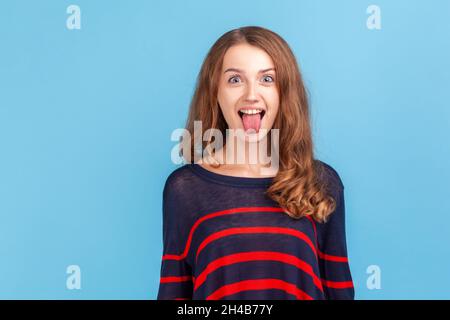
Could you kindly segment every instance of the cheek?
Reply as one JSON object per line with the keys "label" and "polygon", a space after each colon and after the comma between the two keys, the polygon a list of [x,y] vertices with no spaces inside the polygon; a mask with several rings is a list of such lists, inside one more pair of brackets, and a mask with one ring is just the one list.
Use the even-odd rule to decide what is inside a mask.
{"label": "cheek", "polygon": [[269,91],[266,97],[267,98],[266,100],[268,104],[268,106],[272,111],[271,113],[273,117],[277,112],[279,107],[279,95],[277,90],[276,89]]}
{"label": "cheek", "polygon": [[236,103],[239,101],[240,96],[238,90],[235,90],[223,89],[218,91],[218,101],[220,105],[223,112],[229,114],[234,113]]}

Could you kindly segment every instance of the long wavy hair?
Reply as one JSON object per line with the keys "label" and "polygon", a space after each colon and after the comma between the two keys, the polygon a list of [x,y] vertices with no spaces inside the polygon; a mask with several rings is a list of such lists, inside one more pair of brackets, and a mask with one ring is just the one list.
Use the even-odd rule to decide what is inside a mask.
{"label": "long wavy hair", "polygon": [[246,43],[264,50],[271,57],[277,74],[276,81],[280,99],[279,109],[272,128],[279,128],[279,169],[272,183],[266,191],[267,196],[277,202],[290,217],[297,219],[306,216],[310,216],[319,222],[325,222],[327,218],[336,208],[336,201],[329,191],[323,163],[314,159],[309,106],[307,94],[299,68],[295,57],[286,41],[274,32],[264,28],[255,26],[248,26],[232,30],[224,34],[216,41],[207,54],[197,78],[196,88],[190,106],[189,114],[186,124],[186,128],[191,135],[191,154],[187,159],[192,159],[191,155],[201,152],[212,140],[202,141],[201,149],[195,145],[194,136],[194,121],[201,121],[202,131],[199,136],[203,137],[203,132],[209,129],[219,129],[226,138],[227,124],[220,109],[217,96],[218,92],[218,85],[224,56],[228,48],[241,43]]}

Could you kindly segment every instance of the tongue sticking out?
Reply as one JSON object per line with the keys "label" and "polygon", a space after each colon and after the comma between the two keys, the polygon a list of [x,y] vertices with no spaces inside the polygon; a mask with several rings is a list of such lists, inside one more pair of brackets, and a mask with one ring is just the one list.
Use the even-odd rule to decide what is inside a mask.
{"label": "tongue sticking out", "polygon": [[242,119],[244,127],[244,131],[247,132],[249,128],[254,130],[253,134],[254,133],[258,133],[260,128],[261,118],[260,114],[250,114],[252,115],[247,114],[243,114]]}

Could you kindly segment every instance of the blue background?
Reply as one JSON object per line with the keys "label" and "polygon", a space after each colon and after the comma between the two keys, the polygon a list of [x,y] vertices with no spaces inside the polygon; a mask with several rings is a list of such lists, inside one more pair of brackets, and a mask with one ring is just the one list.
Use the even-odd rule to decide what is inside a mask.
{"label": "blue background", "polygon": [[[287,40],[298,58],[311,97],[312,119],[317,157],[333,166],[339,173],[345,185],[349,257],[358,299],[450,299],[450,204],[449,200],[450,126],[450,2],[446,0],[423,1],[244,1],[234,4],[224,1],[8,1],[0,6],[0,299],[155,299],[158,290],[162,247],[161,212],[162,190],[165,179],[176,166],[170,160],[170,152],[175,143],[169,139],[173,130],[184,126],[197,74],[208,49],[221,34],[238,26],[259,25],[274,30]],[[81,30],[70,30],[66,28],[67,8],[71,3],[81,7]],[[381,7],[381,30],[368,30],[366,8],[372,3]],[[81,290],[68,290],[66,268],[73,263],[81,268]],[[370,264],[381,267],[381,290],[369,290],[366,284]]]}

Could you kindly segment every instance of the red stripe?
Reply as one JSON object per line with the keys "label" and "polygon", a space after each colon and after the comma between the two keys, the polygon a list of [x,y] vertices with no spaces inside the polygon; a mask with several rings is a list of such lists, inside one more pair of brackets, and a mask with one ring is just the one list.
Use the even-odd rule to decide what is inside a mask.
{"label": "red stripe", "polygon": [[186,258],[182,255],[177,255],[169,254],[165,254],[167,255],[163,255],[163,260],[182,260]]}
{"label": "red stripe", "polygon": [[277,289],[285,291],[293,295],[298,299],[309,300],[313,300],[313,298],[300,289],[294,285],[290,283],[277,279],[259,279],[255,280],[247,280],[234,283],[223,286],[207,297],[206,300],[217,300],[222,298],[239,292],[251,290],[258,290]]}
{"label": "red stripe", "polygon": [[197,220],[191,229],[188,238],[185,248],[182,254],[180,255],[167,254],[162,257],[163,260],[180,260],[185,259],[189,251],[193,235],[196,229],[200,224],[206,220],[220,216],[245,212],[284,212],[283,208],[275,207],[242,207],[236,208],[228,209],[208,214]]}
{"label": "red stripe", "polygon": [[199,245],[196,255],[196,261],[197,261],[199,253],[211,242],[226,236],[237,234],[267,233],[284,234],[291,235],[296,237],[306,242],[313,252],[316,257],[317,255],[316,248],[308,236],[304,233],[295,229],[289,228],[277,227],[273,227],[267,226],[265,227],[261,226],[259,227],[242,227],[225,229],[210,235]]}
{"label": "red stripe", "polygon": [[329,261],[338,262],[348,262],[348,258],[343,256],[339,256],[329,255],[322,252],[318,251],[318,255],[320,259]]}
{"label": "red stripe", "polygon": [[316,225],[315,221],[310,216],[306,216],[311,223],[313,227],[316,240],[316,242],[318,257],[323,260],[331,261],[336,262],[348,262],[348,257],[344,256],[337,256],[324,253],[318,248],[318,239]]}
{"label": "red stripe", "polygon": [[170,276],[166,277],[161,277],[160,279],[160,283],[170,283],[177,282],[192,281],[192,276]]}
{"label": "red stripe", "polygon": [[283,253],[277,252],[257,251],[252,252],[246,252],[229,255],[217,259],[208,264],[207,266],[195,280],[194,291],[204,283],[209,274],[222,267],[238,263],[254,261],[262,261],[271,260],[293,265],[304,271],[306,273],[311,276],[314,283],[321,291],[323,291],[322,284],[319,278],[315,273],[311,265],[295,256]]}
{"label": "red stripe", "polygon": [[340,281],[338,282],[334,281],[330,281],[323,279],[321,280],[324,286],[331,288],[340,289],[349,288],[353,288],[353,282],[351,281]]}

